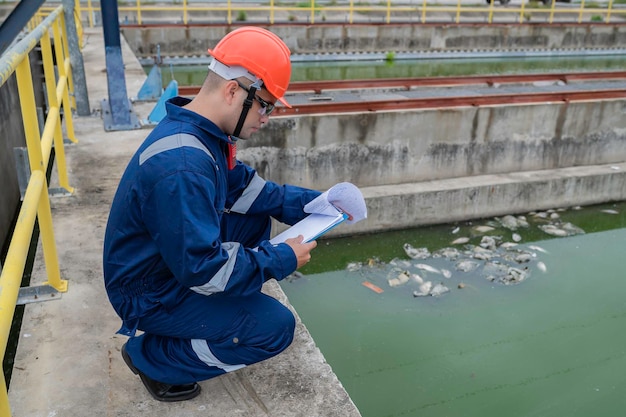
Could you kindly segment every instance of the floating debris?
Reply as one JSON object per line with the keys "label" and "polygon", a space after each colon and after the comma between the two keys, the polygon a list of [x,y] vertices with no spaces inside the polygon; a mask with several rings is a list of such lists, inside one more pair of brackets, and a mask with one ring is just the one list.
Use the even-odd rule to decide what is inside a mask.
{"label": "floating debris", "polygon": [[449,288],[444,285],[440,283],[438,283],[430,290],[429,295],[437,297],[449,292],[450,290]]}
{"label": "floating debris", "polygon": [[458,233],[460,231],[460,227],[455,227],[452,231],[451,233],[454,234]]}
{"label": "floating debris", "polygon": [[425,282],[419,286],[419,289],[413,292],[413,296],[416,297],[426,296],[430,294],[430,291],[432,287],[432,283],[431,281],[427,281]]}
{"label": "floating debris", "polygon": [[433,258],[438,258],[442,257],[450,260],[454,260],[459,258],[461,254],[461,253],[458,249],[454,248],[443,248],[441,249],[436,251],[432,253]]}
{"label": "floating debris", "polygon": [[410,273],[407,271],[402,271],[401,273],[397,275],[397,277],[389,279],[388,284],[392,287],[394,287],[402,285],[407,283],[410,279]]}
{"label": "floating debris", "polygon": [[423,284],[424,282],[423,278],[419,275],[415,273],[412,273],[411,275],[411,279],[417,283],[419,284]]}
{"label": "floating debris", "polygon": [[491,226],[487,226],[486,225],[482,226],[476,226],[472,229],[477,233],[487,233],[492,231],[496,229],[495,228]]}
{"label": "floating debris", "polygon": [[539,246],[535,245],[529,245],[528,248],[532,250],[544,253],[549,253],[547,250]]}
{"label": "floating debris", "polygon": [[458,289],[461,289],[465,288],[465,284],[461,282],[461,284],[460,282],[457,286]]}
{"label": "floating debris", "polygon": [[419,263],[415,265],[418,269],[433,273],[440,274],[441,274],[441,271],[438,269],[426,264],[420,263]]}
{"label": "floating debris", "polygon": [[550,235],[560,237],[566,237],[586,233],[582,229],[576,226],[569,222],[564,223],[539,225],[539,229]]}
{"label": "floating debris", "polygon": [[401,269],[407,269],[411,267],[412,265],[410,261],[402,259],[394,258],[389,263],[390,265],[395,266]]}
{"label": "floating debris", "polygon": [[546,225],[542,225],[538,226],[540,230],[544,231],[543,232],[552,236],[562,237],[566,237],[569,236],[568,232],[552,224],[548,224]]}
{"label": "floating debris", "polygon": [[547,271],[547,268],[544,262],[540,261],[538,262],[537,263],[537,268],[544,273],[548,272]]}
{"label": "floating debris", "polygon": [[512,236],[512,240],[515,242],[520,242],[522,239],[521,235],[517,234],[518,233],[513,233]]}
{"label": "floating debris", "polygon": [[600,211],[607,214],[612,214],[616,215],[619,214],[619,211],[611,209],[604,209]]}
{"label": "floating debris", "polygon": [[505,242],[500,245],[500,248],[508,249],[513,248],[519,245],[517,244],[519,243],[509,242]]}
{"label": "floating debris", "polygon": [[500,281],[507,275],[508,271],[508,266],[497,262],[487,262],[484,266],[482,271],[484,278],[492,282],[496,281]]}
{"label": "floating debris", "polygon": [[514,216],[510,215],[505,215],[505,216],[501,218],[497,218],[497,219],[502,226],[502,227],[506,228],[510,230],[517,230],[520,226],[518,221]]}
{"label": "floating debris", "polygon": [[406,243],[403,246],[405,252],[410,258],[415,259],[425,259],[430,257],[431,256],[430,251],[426,248],[416,248],[411,245],[412,244]]}
{"label": "floating debris", "polygon": [[455,264],[455,268],[460,271],[466,272],[470,272],[474,270],[479,266],[478,262],[476,262],[469,260],[461,260]]}
{"label": "floating debris", "polygon": [[495,238],[491,236],[483,236],[479,245],[483,248],[485,249],[492,250],[492,251],[496,249],[497,243]]}
{"label": "floating debris", "polygon": [[375,257],[371,258],[368,258],[367,261],[367,266],[372,268],[374,267],[378,267],[384,265],[384,261],[383,263],[379,258]]}
{"label": "floating debris", "polygon": [[466,237],[460,237],[451,242],[451,244],[455,245],[464,244],[469,242],[470,238]]}
{"label": "floating debris", "polygon": [[480,246],[475,246],[477,247],[473,247],[472,252],[467,254],[473,257],[474,259],[485,260],[489,260],[496,256],[497,256],[495,252],[489,249],[486,249]]}
{"label": "floating debris", "polygon": [[517,217],[518,226],[524,228],[529,228],[530,226],[525,216],[520,215],[520,216]]}
{"label": "floating debris", "polygon": [[379,294],[384,292],[385,291],[376,285],[368,281],[364,281],[363,283],[362,281],[362,285]]}
{"label": "floating debris", "polygon": [[354,272],[360,270],[362,267],[362,263],[360,262],[352,262],[347,264],[346,270],[350,272]]}
{"label": "floating debris", "polygon": [[506,285],[516,284],[521,282],[527,278],[528,274],[526,270],[518,269],[520,268],[509,267],[508,272],[503,281],[500,281]]}
{"label": "floating debris", "polygon": [[448,279],[452,277],[452,272],[446,269],[441,269],[441,272],[444,277]]}

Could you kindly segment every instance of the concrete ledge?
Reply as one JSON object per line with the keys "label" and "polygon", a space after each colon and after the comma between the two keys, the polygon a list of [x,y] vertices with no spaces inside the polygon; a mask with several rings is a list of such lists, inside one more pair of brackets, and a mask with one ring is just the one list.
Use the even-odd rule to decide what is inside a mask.
{"label": "concrete ledge", "polygon": [[530,211],[581,205],[587,205],[626,200],[626,162],[615,164],[575,167],[549,170],[523,172],[495,175],[486,175],[406,184],[366,187],[362,189],[368,208],[368,219],[349,227],[341,226],[330,232],[328,236],[373,232],[497,216],[507,214],[526,213]]}

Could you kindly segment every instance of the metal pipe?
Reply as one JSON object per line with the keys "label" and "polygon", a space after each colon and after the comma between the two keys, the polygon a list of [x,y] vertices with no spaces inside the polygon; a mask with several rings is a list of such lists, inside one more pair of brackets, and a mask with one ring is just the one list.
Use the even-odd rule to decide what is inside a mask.
{"label": "metal pipe", "polygon": [[51,27],[53,23],[63,11],[63,6],[59,6],[48,16],[28,35],[0,57],[0,87],[4,84],[15,71],[18,66],[25,56],[38,44],[40,39],[45,35],[47,30]]}

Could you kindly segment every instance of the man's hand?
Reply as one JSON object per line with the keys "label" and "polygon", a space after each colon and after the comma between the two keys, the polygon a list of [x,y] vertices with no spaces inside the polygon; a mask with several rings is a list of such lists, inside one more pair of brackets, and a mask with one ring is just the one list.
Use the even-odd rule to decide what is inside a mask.
{"label": "man's hand", "polygon": [[312,241],[308,243],[302,243],[304,238],[301,234],[297,237],[284,240],[292,249],[297,259],[297,269],[305,265],[310,261],[311,257],[310,253],[317,245],[317,241]]}

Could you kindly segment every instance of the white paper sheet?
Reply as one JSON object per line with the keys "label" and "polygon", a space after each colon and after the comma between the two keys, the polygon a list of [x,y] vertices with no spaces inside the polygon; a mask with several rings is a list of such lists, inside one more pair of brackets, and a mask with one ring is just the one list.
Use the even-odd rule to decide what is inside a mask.
{"label": "white paper sheet", "polygon": [[317,213],[311,214],[288,229],[271,239],[270,243],[275,244],[282,243],[287,239],[296,237],[300,235],[304,237],[304,242],[308,242],[313,241],[339,224],[348,218],[344,213],[339,212],[335,209],[335,214],[331,216]]}
{"label": "white paper sheet", "polygon": [[338,210],[348,214],[353,218],[347,223],[355,223],[367,217],[367,210],[363,196],[357,186],[347,182],[343,182],[335,185],[310,202],[304,207],[304,211],[308,213],[314,213],[332,215]]}

